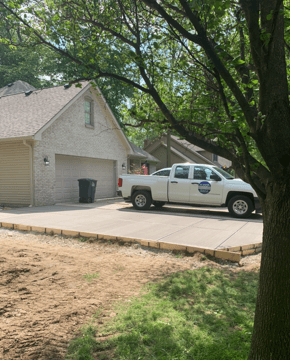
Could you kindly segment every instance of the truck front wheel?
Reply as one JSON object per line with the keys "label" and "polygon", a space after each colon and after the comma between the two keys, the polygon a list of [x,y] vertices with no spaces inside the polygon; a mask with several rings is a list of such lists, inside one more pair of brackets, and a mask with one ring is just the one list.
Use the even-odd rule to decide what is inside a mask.
{"label": "truck front wheel", "polygon": [[140,210],[147,210],[150,208],[152,200],[150,194],[146,191],[137,191],[133,194],[132,203],[135,209]]}
{"label": "truck front wheel", "polygon": [[229,201],[228,205],[228,209],[231,215],[237,218],[245,218],[249,217],[252,212],[253,212],[254,208],[253,204],[250,198],[246,196],[240,195],[239,195],[232,197]]}

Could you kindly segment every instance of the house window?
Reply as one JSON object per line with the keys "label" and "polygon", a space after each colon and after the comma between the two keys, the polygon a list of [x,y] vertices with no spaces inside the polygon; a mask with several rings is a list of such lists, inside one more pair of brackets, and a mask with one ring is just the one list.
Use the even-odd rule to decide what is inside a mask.
{"label": "house window", "polygon": [[218,161],[218,156],[215,154],[213,154],[213,161]]}
{"label": "house window", "polygon": [[92,126],[93,126],[93,103],[91,99],[85,99],[85,125]]}

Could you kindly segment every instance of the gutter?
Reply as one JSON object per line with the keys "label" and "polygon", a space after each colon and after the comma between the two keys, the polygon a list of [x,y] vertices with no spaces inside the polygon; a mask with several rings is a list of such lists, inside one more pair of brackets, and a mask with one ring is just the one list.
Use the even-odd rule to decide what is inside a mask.
{"label": "gutter", "polygon": [[33,182],[33,147],[31,143],[31,145],[27,143],[27,140],[23,140],[23,144],[29,148],[30,167],[30,206],[32,206],[34,205]]}

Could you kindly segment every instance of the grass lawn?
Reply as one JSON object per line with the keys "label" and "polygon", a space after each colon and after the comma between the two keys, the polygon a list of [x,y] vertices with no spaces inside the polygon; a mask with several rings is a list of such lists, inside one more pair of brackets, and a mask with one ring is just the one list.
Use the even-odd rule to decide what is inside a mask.
{"label": "grass lawn", "polygon": [[[67,359],[84,360],[102,359],[135,360],[191,360],[247,360],[252,332],[258,279],[258,273],[241,271],[237,273],[213,268],[206,267],[197,270],[174,274],[157,283],[147,285],[141,295],[124,304],[115,310],[118,315],[101,327],[94,327],[93,322],[82,329],[82,335],[70,343]],[[106,334],[114,334],[104,341],[98,341],[98,333],[102,333],[103,338]]]}

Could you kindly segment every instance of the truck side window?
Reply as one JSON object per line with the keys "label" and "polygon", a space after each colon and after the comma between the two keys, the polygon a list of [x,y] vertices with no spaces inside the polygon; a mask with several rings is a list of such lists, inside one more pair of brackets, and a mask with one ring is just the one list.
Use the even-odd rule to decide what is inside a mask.
{"label": "truck side window", "polygon": [[175,170],[175,174],[174,176],[175,178],[188,179],[189,173],[189,166],[177,166]]}
{"label": "truck side window", "polygon": [[199,180],[210,180],[210,176],[214,174],[215,174],[212,170],[206,167],[200,166],[195,166],[194,169],[194,179]]}

